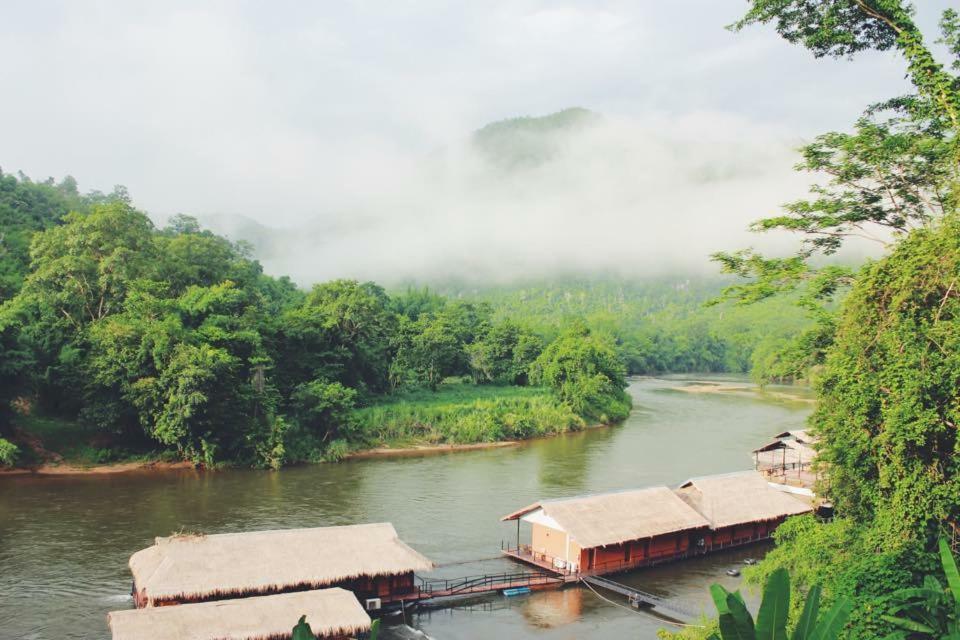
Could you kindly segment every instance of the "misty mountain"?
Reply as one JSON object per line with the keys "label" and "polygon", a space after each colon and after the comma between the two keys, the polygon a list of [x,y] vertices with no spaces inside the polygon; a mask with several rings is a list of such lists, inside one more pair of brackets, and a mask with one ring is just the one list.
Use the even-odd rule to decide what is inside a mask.
{"label": "misty mountain", "polygon": [[501,120],[487,124],[473,134],[472,143],[487,161],[504,169],[513,169],[539,166],[553,159],[562,152],[564,143],[570,136],[602,122],[602,116],[587,109],[575,107],[537,118],[528,116]]}
{"label": "misty mountain", "polygon": [[[407,281],[435,283],[455,278],[496,283],[568,275],[613,273],[627,277],[716,273],[708,258],[711,253],[757,243],[746,231],[749,222],[805,190],[806,179],[792,172],[792,142],[782,138],[780,131],[730,119],[719,126],[713,115],[641,120],[606,116],[577,106],[542,116],[515,117],[490,123],[426,154],[381,155],[370,162],[345,172],[341,191],[318,190],[313,199],[316,214],[292,227],[272,222],[286,218],[284,209],[246,217],[197,215],[203,224],[232,239],[250,242],[269,273],[286,273],[302,285],[334,278],[370,279],[392,285]],[[777,239],[764,236],[761,249],[777,249]]]}

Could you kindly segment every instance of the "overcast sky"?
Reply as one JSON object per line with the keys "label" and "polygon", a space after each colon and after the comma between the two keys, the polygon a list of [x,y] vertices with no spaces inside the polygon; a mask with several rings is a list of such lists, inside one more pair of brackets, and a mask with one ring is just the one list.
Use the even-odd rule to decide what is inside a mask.
{"label": "overcast sky", "polygon": [[[635,233],[648,228],[649,216],[663,216],[684,187],[673,182],[666,193],[650,178],[667,149],[686,149],[665,163],[672,175],[703,161],[696,151],[696,138],[706,136],[717,162],[746,153],[740,161],[754,166],[725,187],[682,203],[686,224],[711,220],[705,234],[755,218],[798,193],[789,149],[823,130],[847,128],[866,105],[906,89],[902,61],[893,54],[868,54],[851,61],[819,60],[779,39],[769,27],[755,27],[736,34],[723,29],[747,7],[742,0],[603,1],[507,1],[259,2],[1,1],[0,29],[0,168],[36,177],[75,175],[82,189],[108,190],[115,184],[126,184],[138,205],[158,218],[178,212],[248,216],[270,225],[339,222],[359,211],[407,224],[469,216],[470,211],[451,212],[458,201],[481,198],[475,191],[456,191],[463,180],[432,186],[417,167],[424,157],[455,147],[486,122],[519,115],[540,115],[579,105],[609,116],[643,157],[620,156],[614,169],[600,161],[588,173],[591,184],[614,172],[602,199],[584,196],[599,234],[611,191],[624,190],[606,222],[626,224],[635,210]],[[358,272],[372,276],[393,265],[354,255],[380,252],[395,235],[364,246],[360,237],[338,250],[357,259],[339,269],[323,259],[301,270],[301,279]],[[416,250],[429,252],[467,232],[455,224],[422,241]],[[918,17],[930,34],[946,1],[923,1]],[[525,218],[507,191],[483,204]],[[631,165],[648,173],[644,188],[625,186]],[[582,242],[589,225],[566,227],[570,242]],[[740,192],[752,190],[744,175],[763,182],[752,200]],[[570,181],[576,161],[551,175]],[[549,220],[549,211],[527,220],[532,228]],[[388,211],[397,200],[416,213]],[[608,130],[590,143],[611,144]],[[629,254],[625,244],[612,259]],[[549,191],[549,175],[539,181]],[[455,251],[471,251],[462,241]]]}

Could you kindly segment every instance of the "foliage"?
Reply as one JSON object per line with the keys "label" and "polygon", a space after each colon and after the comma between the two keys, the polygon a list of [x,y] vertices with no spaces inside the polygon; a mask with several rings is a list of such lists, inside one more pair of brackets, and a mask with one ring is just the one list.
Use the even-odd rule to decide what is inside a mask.
{"label": "foliage", "polygon": [[830,493],[839,511],[857,519],[879,521],[892,532],[924,536],[940,521],[960,514],[960,486],[957,429],[960,413],[956,391],[960,386],[960,294],[956,293],[960,269],[960,221],[951,217],[936,228],[915,231],[886,258],[865,269],[847,300],[840,317],[834,346],[830,349],[818,386],[819,403],[810,423],[821,436],[820,460],[830,468]]}
{"label": "foliage", "polygon": [[481,386],[450,384],[439,388],[437,392],[411,392],[357,411],[358,431],[373,444],[447,443],[464,444],[536,437],[581,429],[585,422],[567,406],[542,388]]}
{"label": "foliage", "polygon": [[57,184],[52,179],[42,182],[33,182],[22,174],[18,177],[0,172],[0,244],[0,302],[15,295],[21,286],[30,264],[29,250],[31,237],[35,232],[57,224],[70,210],[81,210],[88,206],[89,200],[78,193],[75,180],[68,176]]}
{"label": "foliage", "polygon": [[0,438],[0,467],[5,466],[13,466],[17,459],[19,451],[18,447],[4,438]]}
{"label": "foliage", "polygon": [[[730,593],[718,583],[711,586],[711,593],[719,615],[719,638],[726,640],[787,640],[788,635],[787,626],[790,607],[790,576],[784,569],[777,569],[770,574],[764,586],[762,601],[755,622],[739,592]],[[841,598],[821,617],[819,611],[821,588],[815,584],[807,594],[804,606],[789,637],[793,640],[831,640],[838,637],[849,616],[852,604],[849,599]]]}
{"label": "foliage", "polygon": [[[299,620],[292,630],[291,640],[316,640],[316,636],[313,635],[312,630],[306,622],[306,616],[304,615]],[[380,623],[380,619],[376,619],[371,622],[371,627],[368,636],[368,640],[377,640],[379,635]]]}
{"label": "foliage", "polygon": [[925,575],[922,587],[913,587],[899,590],[890,595],[892,605],[884,619],[902,630],[886,636],[890,640],[910,638],[944,638],[951,639],[960,638],[960,573],[948,543],[945,538],[940,538],[938,544],[942,569],[948,585],[946,589],[934,575]]}
{"label": "foliage", "polygon": [[299,385],[292,395],[293,414],[300,425],[324,442],[351,435],[351,427],[353,420],[352,409],[356,405],[357,391],[338,382],[328,382],[318,379]]}
{"label": "foliage", "polygon": [[626,392],[625,367],[617,356],[612,339],[592,332],[584,324],[573,325],[546,348],[533,364],[530,377],[534,383],[543,384],[554,390],[577,414],[607,423],[624,419],[629,412],[631,404]]}
{"label": "foliage", "polygon": [[[29,266],[18,292],[0,308],[0,437],[13,438],[12,420],[39,425],[38,418],[71,425],[72,437],[55,437],[71,454],[92,462],[163,449],[206,466],[231,461],[275,468],[298,460],[335,460],[365,443],[422,436],[440,442],[478,442],[554,433],[582,426],[584,418],[610,420],[625,415],[629,407],[618,372],[614,395],[600,378],[581,377],[577,396],[555,397],[540,388],[523,397],[510,396],[510,387],[530,384],[530,370],[549,338],[509,318],[494,318],[492,308],[483,302],[453,301],[428,291],[411,291],[392,298],[377,284],[337,279],[300,292],[288,279],[267,277],[246,248],[202,229],[193,217],[176,216],[161,230],[132,205],[125,191],[76,197],[76,211],[22,215],[33,227]],[[384,407],[391,395],[438,389],[451,377],[472,378],[504,396],[442,410],[429,430],[389,419],[390,430],[366,420],[362,406]],[[3,183],[21,190],[34,188],[23,179]],[[12,416],[14,404],[38,416]],[[575,349],[576,339],[565,338],[565,349]]]}
{"label": "foliage", "polygon": [[558,336],[571,321],[582,321],[593,330],[613,336],[619,357],[626,363],[629,374],[727,372],[748,373],[752,366],[752,353],[766,340],[787,341],[814,323],[797,310],[791,299],[770,299],[755,305],[728,305],[704,306],[705,302],[717,296],[730,280],[703,278],[692,280],[683,276],[657,278],[629,279],[605,276],[601,278],[568,278],[506,284],[488,288],[451,283],[437,289],[452,297],[488,304],[492,310],[492,322],[510,322],[549,341]]}
{"label": "foliage", "polygon": [[[846,634],[852,638],[883,637],[895,630],[886,611],[890,592],[931,595],[922,577],[936,559],[932,551],[940,526],[954,522],[960,512],[956,432],[958,405],[957,280],[960,275],[960,227],[957,209],[960,186],[960,151],[958,114],[960,79],[935,60],[913,20],[911,5],[899,0],[751,0],[748,13],[735,27],[771,22],[786,40],[807,46],[816,56],[849,56],[868,49],[895,50],[903,55],[916,93],[870,107],[851,133],[827,133],[802,149],[801,169],[826,177],[808,199],[786,205],[784,214],[758,221],[755,231],[784,230],[800,233],[805,240],[797,256],[768,258],[750,251],[715,256],[725,271],[751,280],[727,290],[726,296],[748,304],[789,290],[816,319],[817,330],[782,344],[787,351],[774,356],[772,347],[759,355],[769,375],[793,374],[802,366],[815,366],[818,403],[809,427],[819,435],[820,494],[832,500],[840,517],[826,525],[809,518],[794,518],[776,531],[777,547],[748,577],[756,581],[780,568],[788,568],[797,587],[823,584],[827,599],[851,598],[855,605]],[[887,256],[855,272],[813,259],[834,252],[852,235],[882,241]],[[940,23],[946,52],[955,58],[952,71],[960,70],[957,11],[947,10]]]}

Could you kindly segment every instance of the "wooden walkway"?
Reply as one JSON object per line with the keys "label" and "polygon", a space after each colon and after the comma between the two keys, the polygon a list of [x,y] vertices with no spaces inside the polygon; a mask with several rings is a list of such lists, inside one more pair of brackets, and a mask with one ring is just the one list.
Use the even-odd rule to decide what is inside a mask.
{"label": "wooden walkway", "polygon": [[558,588],[571,581],[559,576],[543,572],[515,572],[510,573],[486,574],[447,579],[442,578],[432,579],[423,579],[420,585],[414,591],[391,600],[385,604],[410,604],[445,598],[463,597],[495,593],[508,589],[527,588],[534,590]]}
{"label": "wooden walkway", "polygon": [[581,577],[581,580],[587,584],[595,587],[605,589],[626,596],[632,606],[638,607],[642,604],[670,611],[693,619],[699,614],[690,607],[673,600],[669,600],[609,579],[594,575]]}

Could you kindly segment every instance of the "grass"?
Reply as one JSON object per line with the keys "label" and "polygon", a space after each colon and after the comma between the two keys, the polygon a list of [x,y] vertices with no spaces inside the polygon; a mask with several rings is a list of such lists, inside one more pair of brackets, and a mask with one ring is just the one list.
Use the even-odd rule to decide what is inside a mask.
{"label": "grass", "polygon": [[18,415],[13,423],[28,436],[28,440],[39,445],[42,451],[38,451],[27,441],[18,443],[19,451],[16,464],[24,466],[57,461],[56,455],[60,457],[64,463],[80,467],[85,467],[103,464],[164,459],[170,456],[159,452],[133,449],[115,445],[107,435],[95,429],[85,427],[79,422],[59,418],[34,415]]}
{"label": "grass", "polygon": [[446,384],[436,391],[418,391],[394,396],[374,405],[356,410],[357,430],[367,444],[398,446],[414,444],[468,444],[530,438],[578,430],[585,426],[584,421],[546,389],[531,387],[493,386],[465,384]]}

